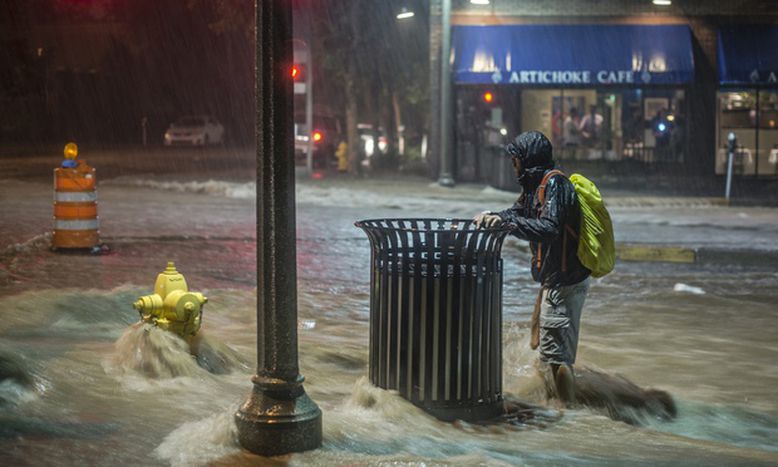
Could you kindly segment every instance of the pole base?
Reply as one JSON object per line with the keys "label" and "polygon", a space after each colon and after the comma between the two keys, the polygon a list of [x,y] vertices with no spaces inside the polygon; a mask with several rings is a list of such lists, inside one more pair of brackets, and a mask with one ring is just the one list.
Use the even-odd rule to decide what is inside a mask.
{"label": "pole base", "polygon": [[242,447],[256,454],[264,456],[274,456],[315,449],[320,447],[322,442],[322,415],[320,409],[304,391],[301,377],[298,383],[289,384],[280,381],[276,384],[261,383],[259,378],[255,377],[253,390],[248,399],[234,416],[238,431],[238,438]]}

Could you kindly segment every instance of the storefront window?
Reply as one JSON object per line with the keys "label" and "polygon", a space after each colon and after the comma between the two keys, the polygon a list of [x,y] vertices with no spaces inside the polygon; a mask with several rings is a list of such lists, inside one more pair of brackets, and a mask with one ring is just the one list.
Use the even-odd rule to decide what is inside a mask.
{"label": "storefront window", "polygon": [[685,94],[683,90],[656,90],[644,91],[640,89],[615,90],[607,89],[529,89],[521,92],[521,131],[538,130],[550,136],[559,160],[596,160],[613,161],[634,160],[646,163],[682,161],[686,150]]}
{"label": "storefront window", "polygon": [[737,151],[733,160],[733,173],[743,175],[756,175],[757,133],[757,118],[756,103],[757,93],[752,90],[749,91],[736,91],[720,92],[718,102],[718,132],[717,139],[716,174],[725,174],[727,165],[727,139],[730,132],[735,134],[737,141]]}
{"label": "storefront window", "polygon": [[[646,164],[662,164],[683,162],[687,149],[687,128],[685,91],[681,89],[663,88],[605,88],[595,89],[573,88],[526,88],[518,86],[460,86],[455,90],[456,114],[454,120],[454,138],[455,176],[462,181],[482,181],[489,177],[498,158],[502,145],[523,131],[539,130],[549,137],[554,147],[555,158],[559,161],[590,161],[619,162],[634,161]],[[776,95],[765,102],[765,111],[778,120]],[[778,127],[774,124],[776,132],[774,136],[778,145]],[[778,146],[774,158],[778,158]],[[768,160],[771,154],[765,153]]]}
{"label": "storefront window", "polygon": [[555,148],[560,147],[561,143],[561,126],[563,122],[564,115],[561,103],[561,89],[539,89],[537,90],[526,90],[521,92],[521,131],[536,130],[541,132],[548,136]]}

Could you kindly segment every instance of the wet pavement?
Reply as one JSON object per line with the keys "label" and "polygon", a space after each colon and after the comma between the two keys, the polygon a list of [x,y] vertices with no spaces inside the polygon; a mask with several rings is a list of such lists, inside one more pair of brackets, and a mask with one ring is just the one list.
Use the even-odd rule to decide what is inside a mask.
{"label": "wet pavement", "polygon": [[[105,287],[120,284],[142,271],[153,270],[168,257],[197,270],[202,269],[200,256],[214,249],[220,252],[208,256],[203,277],[252,286],[255,266],[255,184],[217,172],[223,179],[209,180],[201,174],[196,180],[186,175],[124,175],[110,179],[98,179],[98,201],[102,240],[111,247],[112,253],[99,259],[96,271],[105,266],[109,274],[97,273]],[[618,244],[638,244],[680,247],[698,251],[697,259],[725,266],[731,262],[767,266],[778,258],[778,208],[727,207],[717,198],[692,198],[629,196],[623,192],[611,196],[605,194],[613,219]],[[453,189],[441,187],[424,178],[404,177],[354,180],[349,177],[333,175],[316,181],[300,177],[298,183],[298,238],[336,242],[361,238],[361,232],[352,227],[355,220],[374,217],[468,217],[485,209],[497,210],[507,207],[515,200],[515,194],[479,185],[461,185]],[[65,272],[56,280],[59,264],[76,264],[89,260],[76,256],[53,255],[45,249],[51,225],[52,201],[51,183],[42,181],[0,179],[0,194],[4,207],[4,221],[0,227],[0,253],[4,258],[0,272],[0,291],[28,287],[39,280],[78,287],[80,274]],[[37,275],[38,269],[46,272],[44,276]]]}

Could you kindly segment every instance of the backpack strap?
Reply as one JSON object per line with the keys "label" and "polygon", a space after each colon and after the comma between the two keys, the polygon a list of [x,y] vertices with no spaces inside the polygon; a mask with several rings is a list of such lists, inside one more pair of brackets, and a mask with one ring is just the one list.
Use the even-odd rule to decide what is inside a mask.
{"label": "backpack strap", "polygon": [[[536,198],[538,201],[538,214],[539,214],[545,202],[545,194],[546,186],[551,178],[556,175],[566,176],[561,170],[556,169],[552,169],[545,174],[541,181],[541,182],[536,191]],[[567,231],[565,230],[563,237],[563,248],[562,271],[566,273],[566,255]],[[542,242],[538,242],[538,246],[535,259],[537,267],[539,270],[542,265]]]}
{"label": "backpack strap", "polygon": [[541,208],[545,201],[545,192],[546,186],[551,177],[558,175],[566,176],[561,170],[553,169],[545,174],[540,184],[536,190],[539,202],[539,205]]}

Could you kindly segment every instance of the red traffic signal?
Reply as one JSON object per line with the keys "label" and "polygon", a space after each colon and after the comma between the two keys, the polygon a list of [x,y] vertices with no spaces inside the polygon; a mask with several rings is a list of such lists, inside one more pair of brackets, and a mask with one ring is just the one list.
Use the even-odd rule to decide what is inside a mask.
{"label": "red traffic signal", "polygon": [[487,91],[483,93],[482,98],[485,103],[489,104],[493,102],[494,98],[494,96],[492,92],[491,91]]}
{"label": "red traffic signal", "polygon": [[305,65],[297,64],[293,64],[290,71],[290,75],[293,80],[298,82],[306,80],[305,73]]}

